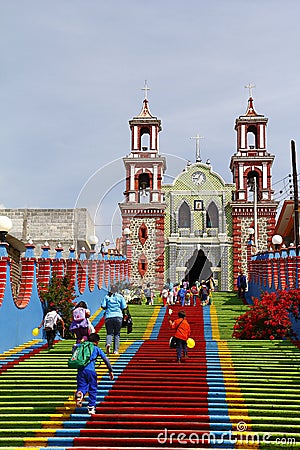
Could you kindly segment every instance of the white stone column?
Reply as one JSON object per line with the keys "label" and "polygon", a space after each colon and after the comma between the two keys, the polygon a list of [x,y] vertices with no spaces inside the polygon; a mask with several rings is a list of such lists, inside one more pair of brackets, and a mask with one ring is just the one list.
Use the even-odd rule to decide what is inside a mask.
{"label": "white stone column", "polygon": [[157,164],[154,164],[153,167],[153,190],[157,190],[158,188],[158,168]]}
{"label": "white stone column", "polygon": [[133,149],[136,150],[138,149],[138,127],[136,126],[134,126],[133,131]]}

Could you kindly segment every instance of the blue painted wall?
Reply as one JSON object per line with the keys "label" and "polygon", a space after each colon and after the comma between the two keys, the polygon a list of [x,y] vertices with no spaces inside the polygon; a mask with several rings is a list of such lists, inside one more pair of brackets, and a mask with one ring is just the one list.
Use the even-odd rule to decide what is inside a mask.
{"label": "blue painted wall", "polygon": [[[31,298],[27,306],[21,309],[17,308],[13,300],[10,282],[7,282],[2,305],[0,308],[0,353],[1,353],[36,338],[32,334],[32,330],[40,324],[43,318],[43,308],[38,295],[37,284],[35,275]],[[92,314],[99,309],[101,300],[108,291],[105,289],[99,289],[96,285],[93,292],[90,292],[87,285],[85,292],[80,296],[77,286],[75,286],[75,290],[78,295],[77,301],[82,300],[86,302]],[[7,271],[7,280],[10,280],[10,268],[8,264]],[[42,329],[41,331],[37,338],[42,338]]]}

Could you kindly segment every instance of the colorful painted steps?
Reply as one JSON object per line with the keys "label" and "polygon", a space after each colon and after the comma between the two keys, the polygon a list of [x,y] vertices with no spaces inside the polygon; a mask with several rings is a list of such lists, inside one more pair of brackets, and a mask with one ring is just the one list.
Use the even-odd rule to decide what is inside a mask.
{"label": "colorful painted steps", "polygon": [[[207,394],[205,344],[203,340],[203,326],[201,322],[202,308],[196,308],[189,311],[194,337],[198,342],[197,347],[191,351],[191,358],[178,369],[175,352],[170,350],[168,346],[170,331],[167,325],[167,316],[158,336],[158,340],[150,340],[144,343],[126,367],[109,393],[97,409],[97,413],[87,424],[85,429],[78,434],[74,431],[67,430],[49,441],[49,444],[57,446],[68,445],[87,448],[94,446],[105,448],[118,445],[122,441],[122,446],[127,445],[136,448],[137,442],[145,448],[149,446],[154,447],[159,444],[158,437],[166,428],[177,434],[181,432],[182,420],[183,415],[187,418],[185,422],[187,433],[197,433],[207,449],[208,441],[205,436],[211,428],[207,406]],[[95,420],[111,419],[113,423],[117,416],[119,425],[107,428],[99,425],[95,428]],[[219,398],[216,392],[215,406],[219,415],[225,400]],[[217,434],[221,435],[220,429],[224,428],[224,422],[222,417],[222,426],[215,426]],[[133,422],[141,425],[133,429]],[[175,447],[181,446],[180,442],[174,443]],[[215,419],[216,425],[218,418],[216,414]],[[225,447],[232,448],[232,444]],[[188,375],[185,373],[188,366]],[[128,427],[128,418],[131,422]]]}
{"label": "colorful painted steps", "polygon": [[[9,364],[5,377],[0,377],[0,391],[6,393],[3,403],[0,397],[1,424],[0,445],[10,444],[10,446],[21,445],[20,439],[15,440],[12,436],[11,426],[7,427],[4,423],[16,423],[15,429],[19,429],[14,435],[23,435],[24,439],[28,435],[35,436],[35,429],[49,427],[53,435],[53,424],[57,418],[57,427],[62,426],[64,421],[75,410],[75,403],[73,399],[73,393],[76,385],[75,372],[70,371],[65,364],[70,353],[72,342],[62,341],[56,343],[54,350],[47,352],[44,342],[37,342],[34,346],[41,350],[41,354],[29,359],[34,353],[28,344],[20,354],[20,349],[6,353],[3,357],[2,364],[7,364],[8,357],[13,360],[13,364]],[[136,309],[136,314],[132,311],[135,323],[134,331],[130,336],[123,333],[122,354],[119,358],[112,355],[111,359],[114,364],[114,370],[117,377],[142,342],[138,340],[146,331],[148,326],[156,317],[160,311],[160,307],[152,307],[140,313],[142,309]],[[110,379],[104,377],[98,395],[98,402],[105,396],[111,385]],[[24,428],[31,428],[31,430],[20,431],[23,427],[24,422],[30,422],[30,418],[33,426],[24,426]],[[100,329],[103,343],[105,331]],[[132,350],[129,355],[126,349],[131,346]],[[104,372],[104,368],[100,368],[98,373]],[[84,418],[90,417],[85,413]],[[20,421],[21,416],[26,420]],[[17,386],[23,386],[19,390]],[[39,388],[37,390],[37,379]]]}
{"label": "colorful painted steps", "polygon": [[[91,417],[86,414],[86,404],[76,410],[73,398],[75,383],[74,373],[64,366],[70,350],[70,342],[58,341],[53,351],[42,350],[23,360],[15,364],[0,376],[0,450],[18,448],[44,448],[60,450],[72,448],[83,449],[104,448],[108,450],[126,449],[181,448],[228,448],[251,449],[300,448],[300,421],[298,414],[300,403],[298,392],[300,363],[299,349],[290,342],[237,341],[230,338],[234,317],[240,314],[245,307],[231,294],[214,294],[214,305],[204,308],[185,307],[197,344],[190,352],[190,358],[181,365],[177,365],[174,351],[168,348],[168,340],[171,334],[167,323],[166,308],[132,307],[132,312],[136,313],[134,333],[127,336],[123,334],[120,357],[111,356],[117,380],[112,384],[105,374],[103,364],[98,371],[103,377],[99,387],[97,414]],[[180,443],[179,432],[191,436],[194,442]],[[268,432],[273,441],[263,442],[263,438]],[[100,333],[103,340],[106,332],[101,328]],[[180,307],[172,307],[175,315]],[[161,439],[164,443],[158,442],[158,434]],[[247,442],[252,437],[255,443]],[[200,442],[195,442],[196,436]]]}

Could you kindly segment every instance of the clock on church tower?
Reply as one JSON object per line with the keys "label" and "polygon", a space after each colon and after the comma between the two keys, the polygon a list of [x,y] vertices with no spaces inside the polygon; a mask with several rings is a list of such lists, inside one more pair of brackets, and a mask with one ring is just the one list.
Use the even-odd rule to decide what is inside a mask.
{"label": "clock on church tower", "polygon": [[198,172],[194,172],[192,176],[192,182],[196,185],[200,186],[201,185],[206,181],[206,177],[204,173],[200,171],[196,171]]}
{"label": "clock on church tower", "polygon": [[131,266],[131,281],[136,285],[144,285],[150,283],[153,288],[161,288],[164,282],[164,214],[166,206],[161,186],[166,164],[165,158],[159,155],[159,133],[161,129],[161,121],[151,114],[147,97],[148,87],[146,83],[144,87],[145,95],[140,113],[129,121],[131,133],[131,151],[129,155],[123,158],[126,173],[125,200],[119,204],[121,213],[123,229],[130,228],[130,244],[132,249]]}

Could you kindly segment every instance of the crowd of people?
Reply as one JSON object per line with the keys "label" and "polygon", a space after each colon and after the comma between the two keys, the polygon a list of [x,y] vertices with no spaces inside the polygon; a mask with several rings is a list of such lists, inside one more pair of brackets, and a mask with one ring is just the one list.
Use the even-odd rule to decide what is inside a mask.
{"label": "crowd of people", "polygon": [[[92,349],[89,361],[84,367],[77,368],[77,386],[75,397],[77,406],[81,407],[86,394],[89,393],[88,408],[89,414],[95,414],[97,387],[97,375],[95,366],[98,356],[102,359],[108,368],[110,379],[114,379],[112,367],[108,356],[112,353],[116,355],[119,354],[120,336],[124,312],[128,306],[125,297],[118,291],[117,286],[111,286],[110,290],[102,300],[100,305],[104,312],[106,333],[105,352],[97,346],[100,338],[90,320],[91,313],[86,303],[82,300],[76,304],[72,312],[72,321],[70,328],[76,339],[72,349],[73,355],[77,348],[85,342],[89,342]],[[207,280],[197,281],[190,287],[187,280],[183,280],[181,284],[173,285],[169,278],[160,293],[164,305],[173,305],[177,303],[182,306],[197,305],[199,301],[202,306],[210,304],[215,284],[212,276]],[[178,313],[178,319],[173,321],[169,319],[171,328],[175,330],[177,359],[180,364],[182,357],[188,357],[186,342],[190,335],[190,328],[183,310]],[[44,328],[49,350],[52,349],[59,322],[61,325],[63,337],[65,324],[56,307],[51,305],[43,320],[38,328]],[[140,289],[139,295],[145,299],[145,305],[154,305],[154,292],[149,283],[144,289]]]}
{"label": "crowd of people", "polygon": [[164,305],[171,305],[180,304],[182,307],[187,306],[197,306],[198,303],[203,306],[210,305],[212,301],[212,294],[215,288],[215,283],[212,275],[206,280],[201,281],[197,280],[190,286],[188,280],[182,280],[181,284],[174,284],[168,279],[161,292],[161,296]]}
{"label": "crowd of people", "polygon": [[[101,307],[104,311],[106,334],[105,352],[97,346],[101,339],[90,321],[91,313],[85,302],[81,301],[74,306],[70,328],[74,335],[76,341],[72,349],[73,355],[77,348],[85,342],[90,342],[92,349],[88,363],[77,370],[77,386],[75,397],[77,406],[81,407],[86,394],[89,393],[88,408],[89,415],[95,414],[97,387],[97,375],[95,366],[98,356],[102,359],[108,368],[110,380],[114,379],[113,370],[108,356],[112,353],[119,354],[120,336],[124,313],[127,308],[127,298],[118,292],[117,286],[112,286],[101,302]],[[181,307],[202,305],[206,306],[212,304],[212,295],[215,288],[215,283],[212,275],[206,280],[197,280],[190,286],[188,280],[183,279],[181,284],[173,284],[169,278],[159,294],[164,306],[179,304]],[[179,310],[177,319],[173,320],[169,317],[170,328],[175,331],[177,362],[181,363],[182,358],[188,358],[187,340],[191,337],[191,330],[184,310]],[[59,322],[63,331],[60,334],[64,335],[65,324],[56,307],[51,305],[47,313],[38,328],[44,328],[49,350],[52,349]],[[154,292],[149,282],[143,290],[141,285],[135,293],[135,298],[139,300],[139,304],[143,303],[142,299],[145,299],[145,305],[154,305]],[[238,296],[242,298],[245,296],[245,290],[247,286],[245,274],[241,272],[237,280]],[[169,307],[169,314],[173,311]]]}

